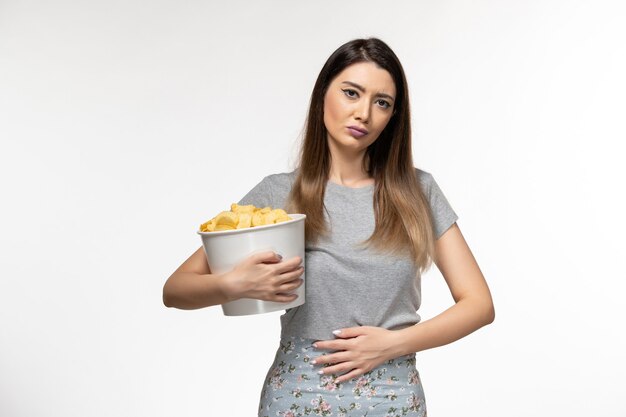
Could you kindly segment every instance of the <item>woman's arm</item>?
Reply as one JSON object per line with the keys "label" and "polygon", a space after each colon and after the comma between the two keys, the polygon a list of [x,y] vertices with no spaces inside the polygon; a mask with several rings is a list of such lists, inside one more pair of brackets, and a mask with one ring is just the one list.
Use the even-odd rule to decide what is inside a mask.
{"label": "woman's arm", "polygon": [[435,246],[437,260],[436,264],[446,281],[455,302],[453,306],[433,318],[404,329],[392,332],[395,338],[396,356],[417,352],[451,343],[494,321],[495,312],[491,295],[487,284],[481,271],[456,222],[436,241]]}
{"label": "woman's arm", "polygon": [[364,326],[337,329],[336,339],[317,341],[312,346],[321,349],[330,349],[338,352],[313,357],[311,363],[319,365],[331,365],[320,369],[320,373],[329,374],[346,372],[335,379],[336,384],[359,376],[390,359],[450,343],[463,337],[494,320],[495,314],[490,292],[482,274],[456,223],[436,241],[435,247],[437,260],[436,264],[442,273],[449,287],[456,304],[431,319],[400,330],[388,330],[380,327]]}
{"label": "woman's arm", "polygon": [[259,252],[249,256],[235,266],[232,270],[222,274],[212,274],[203,247],[201,247],[188,258],[167,280],[163,289],[163,303],[168,307],[175,307],[181,309],[196,309],[224,303],[242,298],[247,298],[286,303],[294,301],[298,295],[291,293],[305,282],[299,277],[305,272],[301,265],[302,259],[298,256],[283,261],[279,255],[272,251]]}
{"label": "woman's arm", "polygon": [[196,309],[224,303],[230,301],[230,297],[225,290],[224,285],[224,274],[212,274],[202,246],[196,251],[167,279],[163,289],[163,302],[166,307],[175,307],[181,309]]}

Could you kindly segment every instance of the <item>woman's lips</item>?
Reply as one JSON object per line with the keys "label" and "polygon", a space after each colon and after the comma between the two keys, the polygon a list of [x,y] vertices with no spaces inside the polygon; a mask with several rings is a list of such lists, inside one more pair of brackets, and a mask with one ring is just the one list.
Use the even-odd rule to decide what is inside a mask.
{"label": "woman's lips", "polygon": [[348,127],[347,129],[352,136],[356,138],[359,138],[367,134],[367,132],[364,132],[353,127]]}

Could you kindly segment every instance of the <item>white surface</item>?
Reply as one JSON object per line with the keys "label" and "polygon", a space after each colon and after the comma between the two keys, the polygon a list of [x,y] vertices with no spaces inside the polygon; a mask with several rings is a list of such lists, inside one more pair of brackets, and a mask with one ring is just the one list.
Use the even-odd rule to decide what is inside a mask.
{"label": "white surface", "polygon": [[[496,305],[496,322],[454,344],[417,355],[431,416],[622,416],[626,342],[623,327],[624,152],[626,101],[625,5],[618,1],[399,1],[388,7],[377,1],[314,2],[20,1],[0,1],[0,171],[2,199],[0,222],[0,415],[15,417],[50,416],[255,416],[260,386],[278,345],[279,313],[242,317],[224,317],[219,307],[196,311],[167,310],[161,302],[162,285],[171,272],[199,246],[197,226],[239,199],[266,174],[291,169],[314,80],[327,56],[342,43],[359,36],[379,36],[395,50],[404,65],[411,91],[416,165],[432,173],[460,216],[459,223],[491,287]],[[428,319],[453,303],[435,269],[424,278],[422,315]]]}

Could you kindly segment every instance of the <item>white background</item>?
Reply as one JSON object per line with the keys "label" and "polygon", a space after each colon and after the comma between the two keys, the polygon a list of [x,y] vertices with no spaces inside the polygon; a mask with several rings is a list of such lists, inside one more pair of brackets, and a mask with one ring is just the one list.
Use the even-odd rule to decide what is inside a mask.
{"label": "white background", "polygon": [[[431,416],[624,416],[625,339],[621,303],[624,292],[623,244],[624,214],[622,146],[625,136],[626,93],[625,6],[620,1],[400,1],[230,2],[153,0],[73,1],[0,1],[0,175],[2,200],[0,222],[0,416],[255,416],[261,384],[277,347],[280,313],[243,317],[223,317],[220,306],[193,311],[169,310],[160,301],[165,280],[201,243],[195,232],[201,222],[228,208],[266,175],[292,169],[313,83],[326,58],[341,44],[356,37],[378,36],[390,45],[403,63],[411,90],[415,165],[432,173],[460,217],[458,222],[490,285],[496,306],[496,322],[453,344],[418,354],[418,364]],[[431,318],[453,302],[436,267],[423,277],[423,318]]]}

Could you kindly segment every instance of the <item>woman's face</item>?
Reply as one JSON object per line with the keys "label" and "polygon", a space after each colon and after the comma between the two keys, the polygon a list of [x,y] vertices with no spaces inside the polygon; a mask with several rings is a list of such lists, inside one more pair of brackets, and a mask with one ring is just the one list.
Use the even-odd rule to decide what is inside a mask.
{"label": "woman's face", "polygon": [[396,94],[396,86],[390,74],[385,70],[370,62],[360,62],[347,67],[334,78],[327,89],[324,100],[324,123],[328,133],[327,137],[331,150],[337,150],[363,152],[377,139],[386,126],[393,114]]}

